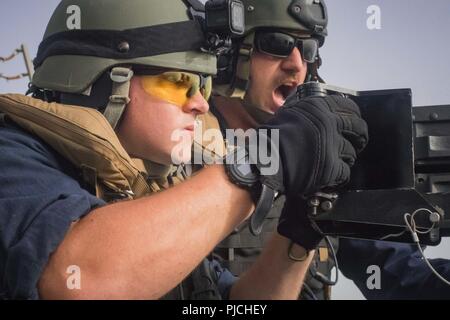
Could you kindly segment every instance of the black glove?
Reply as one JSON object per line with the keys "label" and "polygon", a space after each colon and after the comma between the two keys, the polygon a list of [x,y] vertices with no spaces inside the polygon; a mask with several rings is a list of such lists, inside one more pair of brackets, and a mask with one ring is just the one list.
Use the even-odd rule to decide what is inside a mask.
{"label": "black glove", "polygon": [[348,182],[350,178],[350,169],[355,163],[357,154],[368,144],[368,130],[366,122],[362,119],[359,108],[352,100],[339,96],[328,96],[324,97],[312,97],[293,102],[280,109],[272,120],[260,129],[280,129],[279,153],[282,170],[272,175],[261,176],[261,182],[272,189],[286,193],[287,200],[281,215],[277,233],[288,238],[308,250],[314,249],[323,237],[319,230],[313,227],[313,223],[307,213],[308,209],[306,197],[326,188],[337,187]]}
{"label": "black glove", "polygon": [[350,178],[350,168],[355,163],[357,154],[368,144],[368,130],[366,122],[361,118],[359,107],[352,100],[339,96],[334,95],[323,97],[309,97],[286,105],[278,111],[273,119],[259,129],[260,133],[266,130],[270,134],[274,130],[279,129],[279,151],[280,163],[278,172],[264,176],[264,166],[258,165],[261,174],[261,183],[275,190],[284,193],[288,196],[311,195],[327,187],[336,187],[347,183]]}
{"label": "black glove", "polygon": [[288,197],[282,211],[278,225],[277,230],[279,234],[289,239],[309,251],[315,249],[324,237],[318,228],[315,227],[315,223],[313,222],[308,214],[308,208],[307,201],[301,197]]}
{"label": "black glove", "polygon": [[[352,100],[339,96],[327,96],[325,97],[312,97],[289,102],[275,114],[274,118],[258,129],[258,143],[257,147],[250,145],[247,151],[251,163],[256,164],[258,174],[249,168],[240,169],[240,166],[227,166],[227,172],[232,182],[250,189],[253,194],[259,193],[259,199],[250,223],[251,233],[258,234],[261,230],[263,222],[271,207],[276,192],[285,193],[288,197],[309,196],[325,188],[341,186],[350,180],[350,167],[356,162],[356,156],[366,145],[368,141],[368,131],[366,122],[362,119],[359,108]],[[262,157],[265,153],[261,148],[266,144],[268,148],[267,159]],[[258,180],[262,183],[262,188],[255,190]],[[231,160],[238,154],[230,154]],[[297,223],[291,224],[295,231]]]}

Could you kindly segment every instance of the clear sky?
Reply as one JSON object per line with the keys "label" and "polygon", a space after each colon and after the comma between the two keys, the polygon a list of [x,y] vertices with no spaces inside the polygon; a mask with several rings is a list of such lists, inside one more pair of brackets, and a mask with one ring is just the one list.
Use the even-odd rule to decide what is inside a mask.
{"label": "clear sky", "polygon": [[[450,88],[449,84],[450,66],[450,45],[447,34],[450,30],[450,0],[327,0],[330,19],[329,34],[322,52],[324,64],[321,70],[322,76],[331,84],[359,90],[399,88],[413,88],[414,105],[450,104]],[[28,46],[31,56],[35,56],[47,22],[59,0],[0,0],[0,56],[7,56],[23,43]],[[359,299],[363,297],[349,280],[342,279],[334,291],[334,297],[344,299]],[[0,63],[0,73],[10,75],[26,72],[21,57],[7,63]],[[6,82],[0,78],[0,93],[11,92],[25,93],[28,80]],[[381,15],[381,29],[369,30],[366,23],[370,15],[366,11],[371,4],[379,7]],[[427,254],[432,257],[450,257],[450,240],[446,239],[438,248],[428,248]]]}

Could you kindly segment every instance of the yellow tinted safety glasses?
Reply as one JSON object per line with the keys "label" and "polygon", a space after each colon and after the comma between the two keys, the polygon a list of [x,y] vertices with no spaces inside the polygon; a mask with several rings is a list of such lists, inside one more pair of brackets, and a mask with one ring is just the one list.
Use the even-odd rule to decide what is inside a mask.
{"label": "yellow tinted safety glasses", "polygon": [[183,107],[188,101],[191,98],[199,92],[200,92],[207,102],[212,92],[212,80],[210,76],[206,76],[184,72],[166,72],[156,75],[145,75],[141,76],[141,81],[143,89],[150,95],[171,103],[180,107]]}

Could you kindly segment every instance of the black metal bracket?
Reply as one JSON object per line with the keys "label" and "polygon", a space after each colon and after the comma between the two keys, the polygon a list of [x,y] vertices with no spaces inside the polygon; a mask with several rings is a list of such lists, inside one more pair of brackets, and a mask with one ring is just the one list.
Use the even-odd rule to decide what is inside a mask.
{"label": "black metal bracket", "polygon": [[[310,198],[310,206],[314,209],[313,218],[320,230],[326,235],[363,239],[382,240],[409,243],[413,243],[404,218],[407,213],[411,214],[417,210],[426,209],[416,217],[416,224],[419,230],[427,230],[434,226],[430,232],[420,236],[421,243],[429,245],[439,245],[442,236],[450,236],[450,106],[412,108],[412,94],[410,89],[384,90],[359,92],[318,83],[310,83],[300,87],[297,92],[297,99],[312,95],[340,94],[351,98],[360,106],[363,118],[368,122],[370,140],[366,149],[359,155],[357,164],[352,169],[352,180],[345,190],[337,190],[338,197],[332,201],[323,197]],[[433,225],[427,212],[437,212],[440,218],[440,222]]]}

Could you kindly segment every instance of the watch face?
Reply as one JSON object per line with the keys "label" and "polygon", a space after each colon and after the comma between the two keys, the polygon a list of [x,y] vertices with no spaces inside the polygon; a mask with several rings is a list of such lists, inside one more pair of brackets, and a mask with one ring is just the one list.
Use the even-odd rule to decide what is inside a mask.
{"label": "watch face", "polygon": [[245,177],[249,175],[253,174],[252,171],[251,166],[248,164],[238,164],[236,169],[241,175]]}
{"label": "watch face", "polygon": [[248,187],[253,187],[255,183],[259,181],[259,175],[254,172],[253,167],[253,166],[247,163],[245,164],[240,164],[232,165],[231,173],[232,172],[234,171],[234,174],[235,178],[239,183]]}

